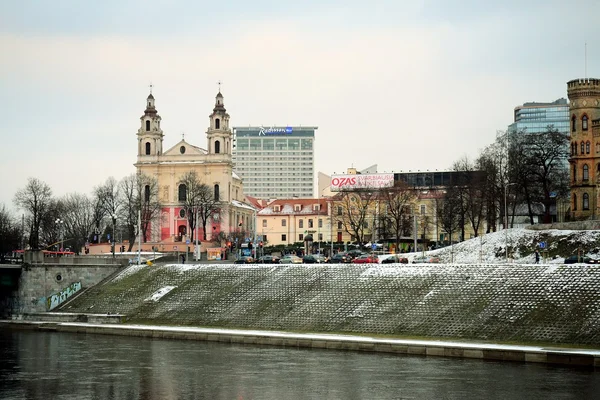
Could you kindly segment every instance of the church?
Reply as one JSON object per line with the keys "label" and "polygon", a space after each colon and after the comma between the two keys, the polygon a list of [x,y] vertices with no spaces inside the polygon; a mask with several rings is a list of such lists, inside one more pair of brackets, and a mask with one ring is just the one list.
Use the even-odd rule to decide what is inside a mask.
{"label": "church", "polygon": [[[156,178],[158,185],[158,196],[161,208],[160,216],[153,221],[146,232],[150,242],[161,244],[163,248],[173,250],[169,245],[185,244],[192,236],[184,204],[186,193],[186,187],[182,180],[184,175],[194,171],[201,182],[211,188],[214,198],[219,203],[218,211],[212,214],[206,227],[206,237],[209,242],[219,237],[231,238],[236,232],[253,232],[255,228],[255,210],[251,205],[244,202],[243,185],[241,178],[234,172],[232,158],[233,137],[229,122],[229,115],[226,111],[223,100],[223,96],[219,91],[215,99],[215,105],[209,117],[209,126],[206,132],[207,150],[187,142],[184,136],[179,142],[167,150],[163,150],[164,135],[161,126],[161,118],[156,109],[154,96],[151,91],[147,99],[144,114],[140,117],[141,125],[137,134],[138,150],[137,161],[134,165],[137,173]],[[205,236],[200,223],[193,235],[200,240]]]}

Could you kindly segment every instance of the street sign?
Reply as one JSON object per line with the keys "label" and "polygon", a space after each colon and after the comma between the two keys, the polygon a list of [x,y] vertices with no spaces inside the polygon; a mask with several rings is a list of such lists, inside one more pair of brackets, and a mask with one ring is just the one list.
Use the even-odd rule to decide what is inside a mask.
{"label": "street sign", "polygon": [[245,238],[245,242],[248,242],[246,243],[250,242],[250,238],[248,237],[249,238]]}
{"label": "street sign", "polygon": [[371,247],[372,247],[372,250],[376,250],[377,246],[376,243],[373,243]]}
{"label": "street sign", "polygon": [[190,244],[190,240],[188,238],[186,241],[186,244]]}
{"label": "street sign", "polygon": [[546,248],[546,242],[540,242],[539,245],[540,249],[542,249]]}
{"label": "street sign", "polygon": [[174,251],[177,251],[178,249],[179,248],[175,245],[176,246],[173,246]]}

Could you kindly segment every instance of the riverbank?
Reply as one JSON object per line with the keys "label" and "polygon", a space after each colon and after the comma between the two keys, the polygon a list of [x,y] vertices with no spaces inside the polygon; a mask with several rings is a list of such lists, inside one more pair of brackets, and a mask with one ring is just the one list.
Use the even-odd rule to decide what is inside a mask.
{"label": "riverbank", "polygon": [[600,350],[526,346],[484,343],[468,343],[448,341],[407,340],[403,339],[384,339],[365,336],[297,333],[255,330],[244,330],[186,327],[174,327],[143,325],[115,324],[67,323],[0,320],[0,329],[24,329],[55,332],[114,335],[163,339],[193,340],[215,342],[289,347],[389,353],[401,355],[411,355],[444,357],[536,363],[594,368],[600,367]]}

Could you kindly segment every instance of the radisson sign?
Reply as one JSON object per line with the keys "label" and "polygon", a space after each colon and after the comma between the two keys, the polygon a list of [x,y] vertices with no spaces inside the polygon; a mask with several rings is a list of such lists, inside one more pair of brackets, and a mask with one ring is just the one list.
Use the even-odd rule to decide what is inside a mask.
{"label": "radisson sign", "polygon": [[259,136],[274,135],[287,135],[292,134],[293,128],[288,126],[289,127],[281,128],[277,128],[273,127],[267,128],[261,127],[259,131]]}

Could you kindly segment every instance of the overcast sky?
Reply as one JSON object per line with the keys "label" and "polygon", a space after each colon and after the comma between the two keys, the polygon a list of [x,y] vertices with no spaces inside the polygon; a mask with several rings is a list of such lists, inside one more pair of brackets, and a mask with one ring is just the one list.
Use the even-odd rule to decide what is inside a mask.
{"label": "overcast sky", "polygon": [[587,76],[600,78],[599,1],[511,1],[377,0],[229,1],[139,0],[133,1],[27,0],[0,2],[0,102],[3,151],[0,160],[0,203],[12,209],[14,192],[25,186],[28,177],[37,177],[50,185],[57,196],[72,192],[88,193],[111,175],[118,179],[133,173],[137,153],[136,136],[151,81],[165,136],[165,150],[179,141],[183,131],[188,141],[205,149],[207,128],[219,79],[232,126],[316,125],[316,170],[329,174],[378,164],[379,172],[445,170],[464,155],[473,158],[512,122],[514,107],[528,101],[552,101],[566,96],[566,81],[585,77],[585,44],[587,40]]}

